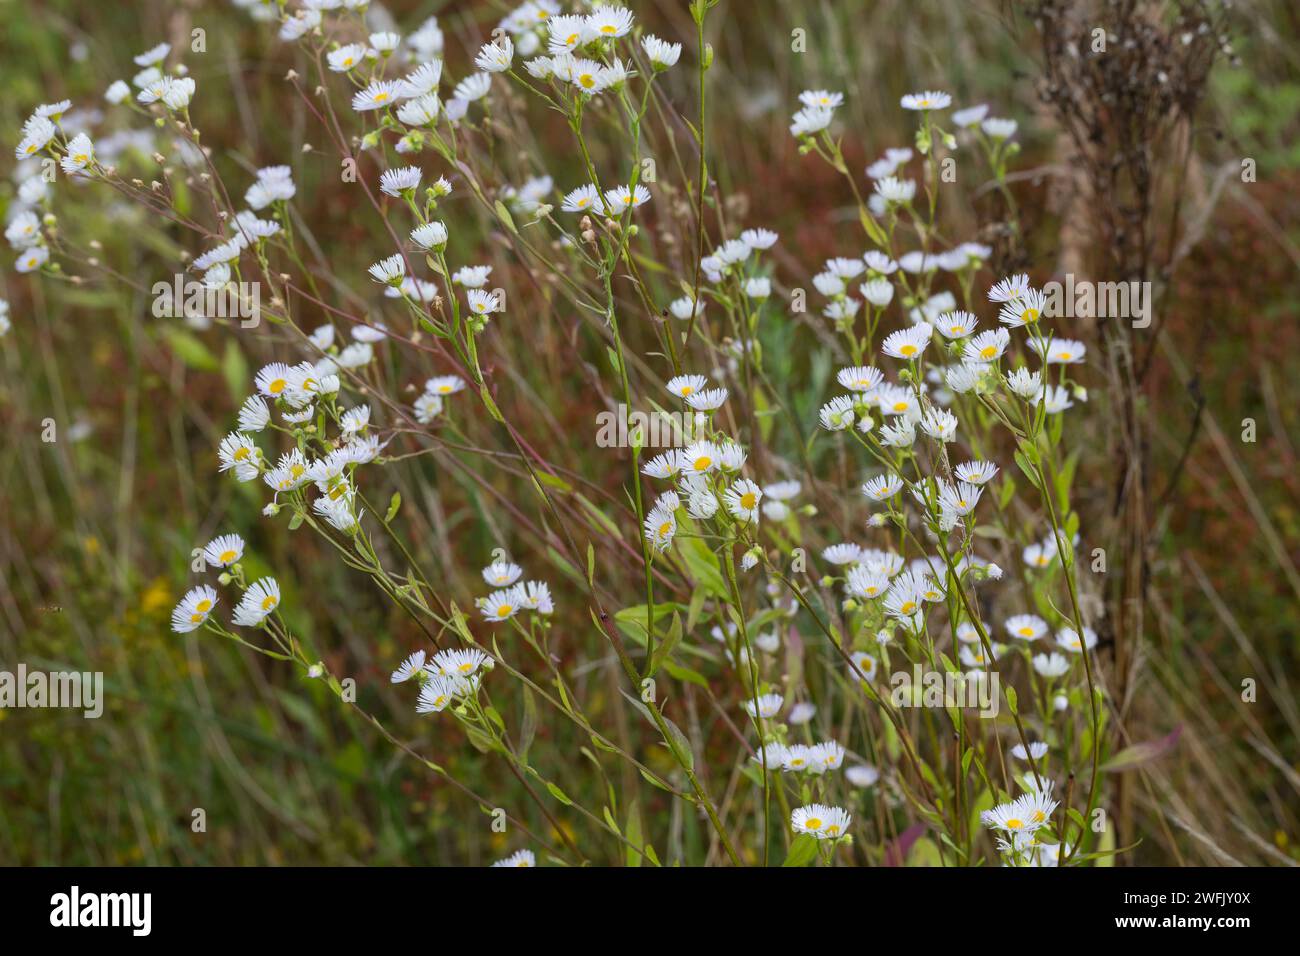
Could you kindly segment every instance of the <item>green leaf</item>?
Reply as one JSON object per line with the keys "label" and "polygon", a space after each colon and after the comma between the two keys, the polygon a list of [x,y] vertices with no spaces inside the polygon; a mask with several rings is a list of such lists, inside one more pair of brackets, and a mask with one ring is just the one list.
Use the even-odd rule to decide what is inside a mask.
{"label": "green leaf", "polygon": [[729,593],[716,556],[700,538],[681,538],[678,542],[678,550],[685,562],[693,580],[715,597],[726,598]]}
{"label": "green leaf", "polygon": [[201,371],[215,371],[221,366],[217,359],[203,342],[189,332],[176,328],[167,328],[163,333],[171,349],[188,367]]}
{"label": "green leaf", "polygon": [[788,853],[782,864],[783,867],[805,867],[812,863],[817,857],[818,846],[817,839],[807,834],[798,834],[791,843]]}
{"label": "green leaf", "polygon": [[518,230],[510,213],[506,206],[498,199],[494,205],[495,210],[498,216],[509,230],[517,236]]}
{"label": "green leaf", "polygon": [[401,497],[400,492],[394,492],[390,500],[383,523],[387,524],[391,522],[397,514],[401,504]]}
{"label": "green leaf", "polygon": [[682,636],[682,624],[680,614],[674,611],[667,638],[657,644],[651,659],[647,676],[653,676],[672,651]]}
{"label": "green leaf", "polygon": [[247,362],[242,353],[233,340],[227,341],[223,355],[221,369],[231,396],[235,402],[241,402],[249,390],[249,371]]}
{"label": "green leaf", "polygon": [[525,686],[523,690],[523,714],[520,732],[519,754],[521,759],[526,758],[529,749],[534,739],[539,720],[538,707],[533,693]]}
{"label": "green leaf", "polygon": [[552,782],[546,782],[547,789],[556,799],[569,806],[573,805],[572,801],[557,785]]}

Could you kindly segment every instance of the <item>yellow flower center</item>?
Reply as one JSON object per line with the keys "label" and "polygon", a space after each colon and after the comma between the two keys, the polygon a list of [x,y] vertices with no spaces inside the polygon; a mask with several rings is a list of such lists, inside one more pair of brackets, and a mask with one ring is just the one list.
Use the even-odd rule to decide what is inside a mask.
{"label": "yellow flower center", "polygon": [[595,83],[594,77],[590,74],[582,74],[579,78],[579,83],[585,88],[591,89]]}
{"label": "yellow flower center", "polygon": [[1028,308],[1022,312],[1021,318],[1026,324],[1035,322],[1039,317],[1040,313],[1038,309]]}
{"label": "yellow flower center", "polygon": [[916,608],[915,602],[911,601],[907,601],[901,605],[900,609],[903,613],[908,614],[912,613]]}
{"label": "yellow flower center", "polygon": [[995,356],[997,351],[995,346],[988,346],[981,350],[980,354],[981,358],[989,359]]}
{"label": "yellow flower center", "polygon": [[236,551],[228,549],[220,554],[219,559],[220,563],[227,564],[235,560],[237,556]]}
{"label": "yellow flower center", "polygon": [[268,595],[261,601],[261,608],[265,611],[269,611],[277,605],[278,599],[273,595]]}
{"label": "yellow flower center", "polygon": [[236,461],[242,461],[247,459],[251,453],[247,447],[240,447],[234,452],[233,459]]}
{"label": "yellow flower center", "polygon": [[375,102],[380,103],[385,102],[389,98],[389,94],[385,92],[380,92],[375,95]]}
{"label": "yellow flower center", "polygon": [[838,834],[839,830],[838,825],[832,824],[826,828],[827,834],[833,836]]}
{"label": "yellow flower center", "polygon": [[1034,629],[1029,626],[1024,626],[1017,631],[1022,636],[1027,637],[1031,637],[1034,633]]}
{"label": "yellow flower center", "polygon": [[511,614],[514,606],[508,603],[503,603],[497,607],[497,615],[500,617],[505,617]]}
{"label": "yellow flower center", "polygon": [[699,471],[705,471],[712,466],[712,458],[706,455],[705,456],[701,456],[694,461],[693,466],[694,470]]}
{"label": "yellow flower center", "polygon": [[1058,358],[1064,361],[1069,361],[1072,357],[1072,352],[1063,350],[1058,352],[1057,355]]}
{"label": "yellow flower center", "polygon": [[204,620],[205,614],[197,612],[191,615],[190,620],[193,623],[199,623]]}
{"label": "yellow flower center", "polygon": [[672,522],[668,521],[661,524],[658,530],[659,537],[666,537],[672,532]]}
{"label": "yellow flower center", "polygon": [[285,389],[287,385],[287,381],[281,378],[272,381],[268,387],[268,391],[273,395],[277,395]]}
{"label": "yellow flower center", "polygon": [[755,494],[751,492],[747,492],[741,496],[740,501],[743,508],[748,509],[752,509],[756,503],[756,498]]}
{"label": "yellow flower center", "polygon": [[600,29],[601,32],[608,35],[611,35],[617,32],[617,28],[613,25],[603,25]]}
{"label": "yellow flower center", "polygon": [[902,412],[906,411],[908,407],[908,403],[904,401],[894,403],[893,408],[894,412]]}
{"label": "yellow flower center", "polygon": [[822,825],[820,818],[812,817],[805,820],[805,827],[812,830],[820,829]]}
{"label": "yellow flower center", "polygon": [[904,356],[909,357],[917,353],[917,349],[915,345],[907,344],[901,347],[899,351]]}
{"label": "yellow flower center", "polygon": [[469,673],[473,670],[474,664],[467,662],[459,666],[459,671],[462,673]]}
{"label": "yellow flower center", "polygon": [[566,45],[571,46],[576,45],[580,37],[579,33],[571,33],[565,40]]}
{"label": "yellow flower center", "polygon": [[1022,821],[1017,818],[1011,818],[1006,821],[1006,826],[1008,829],[1015,830],[1021,829],[1024,825]]}

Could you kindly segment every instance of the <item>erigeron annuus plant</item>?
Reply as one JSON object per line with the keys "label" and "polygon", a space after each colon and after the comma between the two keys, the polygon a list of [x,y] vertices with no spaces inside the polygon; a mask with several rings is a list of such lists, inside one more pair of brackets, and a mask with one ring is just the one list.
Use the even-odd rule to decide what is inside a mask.
{"label": "erigeron annuus plant", "polygon": [[[426,643],[388,666],[440,747],[462,740],[516,782],[506,816],[530,843],[501,864],[614,862],[881,863],[896,857],[909,824],[923,823],[932,860],[960,865],[1081,863],[1111,852],[1091,826],[1105,753],[1103,700],[1080,594],[1064,413],[1085,394],[1073,374],[1086,351],[1048,328],[1043,296],[1023,274],[988,282],[989,246],[949,239],[940,215],[939,152],[977,149],[1015,217],[1007,177],[1016,125],[975,107],[945,117],[952,97],[931,91],[902,98],[919,120],[914,144],[890,150],[861,175],[847,165],[833,126],[843,93],[805,91],[790,133],[845,177],[864,234],[814,276],[841,386],[807,422],[783,398],[762,346],[774,325],[795,322],[774,263],[775,230],[727,221],[708,177],[706,0],[690,4],[697,34],[674,42],[645,33],[629,9],[533,1],[515,9],[472,57],[474,70],[453,83],[436,19],[406,36],[370,30],[357,4],[258,5],[299,57],[285,81],[314,117],[382,233],[384,249],[371,263],[324,262],[304,227],[292,156],[225,180],[199,129],[204,92],[165,43],[135,59],[142,73],[108,88],[107,102],[170,138],[159,179],[147,184],[117,168],[134,160],[61,122],[71,103],[42,106],[24,126],[18,159],[53,158],[63,171],[137,202],[195,237],[187,271],[218,292],[257,282],[282,359],[262,365],[216,454],[216,466],[265,496],[264,518],[318,539],[413,622]],[[517,291],[538,272],[604,355],[611,395],[677,412],[693,424],[683,448],[602,451],[623,476],[613,518],[577,494],[573,468],[549,462],[501,406],[512,380],[496,371],[532,320]],[[436,452],[468,454],[486,445],[517,499],[501,505],[524,531],[484,569],[469,596],[435,579],[402,519],[421,504],[389,491],[404,466]],[[202,549],[216,576],[188,591],[173,612],[173,630],[216,634],[325,681],[345,705],[361,710],[320,647],[287,623],[276,577],[249,578],[243,537],[228,530]],[[115,274],[64,230],[59,191],[23,185],[26,206],[6,230],[21,270],[68,278],[58,259]],[[566,754],[532,749],[512,717],[522,698],[585,747],[597,781],[588,793],[561,786]],[[539,147],[520,186],[508,181],[496,145],[533,143],[528,124],[559,118],[574,158],[553,176]],[[652,736],[632,737],[578,691],[578,652],[615,658],[621,707]],[[1001,696],[999,712],[981,719],[945,693],[927,705],[893,679],[916,666]],[[629,812],[653,799],[689,808],[708,834],[709,850],[692,859],[669,851],[670,833]],[[364,710],[375,728],[490,813],[497,795],[469,791],[428,751]],[[723,742],[703,740],[676,702],[689,691],[726,716]],[[681,111],[660,84],[694,56],[695,110]],[[486,218],[518,274],[500,275],[473,226]],[[175,162],[203,201],[179,208]],[[850,468],[818,475],[828,440]],[[195,329],[234,324],[190,315]],[[677,144],[685,128],[698,165]]]}

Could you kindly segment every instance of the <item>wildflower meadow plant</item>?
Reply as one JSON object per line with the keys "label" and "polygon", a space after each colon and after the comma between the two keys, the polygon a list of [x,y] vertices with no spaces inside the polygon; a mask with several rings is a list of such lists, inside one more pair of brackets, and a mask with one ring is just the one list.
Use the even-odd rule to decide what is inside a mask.
{"label": "wildflower meadow plant", "polygon": [[[120,280],[123,272],[77,224],[80,205],[129,202],[167,223],[176,251],[162,267],[243,302],[257,290],[259,323],[196,311],[160,320],[260,357],[226,363],[243,393],[216,420],[206,467],[229,478],[228,504],[210,539],[195,542],[204,571],[175,602],[171,630],[233,644],[326,685],[338,702],[461,798],[465,823],[507,834],[497,867],[602,863],[1081,865],[1118,853],[1106,817],[1107,712],[1073,486],[1077,449],[1071,418],[1088,399],[1090,354],[1052,318],[1028,270],[999,275],[993,246],[953,232],[944,208],[970,198],[940,181],[944,160],[957,156],[1006,196],[1023,126],[938,89],[905,94],[897,105],[915,133],[861,169],[846,158],[848,88],[791,92],[789,133],[809,174],[824,163],[853,215],[820,265],[766,223],[760,194],[743,217],[731,214],[709,166],[728,146],[711,139],[705,23],[717,0],[691,0],[692,34],[656,37],[629,7],[528,0],[473,47],[453,50],[437,21],[376,24],[360,3],[238,3],[293,61],[274,96],[303,105],[311,127],[299,152],[234,157],[207,144],[206,102],[228,96],[225,76],[165,42],[119,65],[96,123],[72,119],[70,102],[39,105],[13,137],[22,184],[6,230],[16,270],[56,281]],[[376,668],[352,668],[318,623],[345,616],[349,607],[306,585],[290,554],[313,554],[389,606],[404,643]],[[575,463],[551,453],[586,424],[556,403],[581,391],[604,407],[649,408],[691,423],[681,444],[651,449],[640,431]],[[544,399],[527,382],[535,340],[570,342],[563,388]],[[791,402],[791,338],[806,337],[825,392],[813,407]],[[472,488],[497,539],[459,532],[440,496]],[[304,211],[352,199],[338,244],[307,228]],[[450,554],[427,546],[433,527],[448,529]],[[460,777],[468,760],[499,769]]]}

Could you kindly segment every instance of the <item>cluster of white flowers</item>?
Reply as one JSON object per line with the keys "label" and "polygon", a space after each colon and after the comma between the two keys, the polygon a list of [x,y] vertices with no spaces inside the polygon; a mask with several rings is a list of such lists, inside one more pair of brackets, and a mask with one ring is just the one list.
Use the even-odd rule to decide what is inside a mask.
{"label": "cluster of white flowers", "polygon": [[413,679],[419,688],[416,706],[417,713],[440,713],[456,701],[473,697],[478,688],[482,672],[493,669],[493,661],[482,650],[472,648],[440,650],[429,658],[422,649],[408,656],[391,675],[391,683],[400,683]]}
{"label": "cluster of white flowers", "polygon": [[487,584],[496,589],[486,596],[476,599],[476,604],[486,619],[491,622],[503,622],[526,610],[542,615],[553,614],[554,607],[548,583],[541,581],[521,581],[523,570],[517,565],[507,561],[497,561],[483,569],[482,575]]}
{"label": "cluster of white flowers", "polygon": [[[239,562],[244,553],[245,543],[237,534],[224,534],[210,541],[201,551],[205,565],[223,569],[218,579],[221,585],[236,584],[244,589],[232,615],[232,622],[237,626],[253,628],[261,626],[279,606],[281,599],[280,586],[274,577],[264,577],[246,585],[243,569]],[[171,612],[171,629],[178,633],[186,633],[196,630],[208,622],[219,601],[217,590],[206,584],[191,588]]]}

